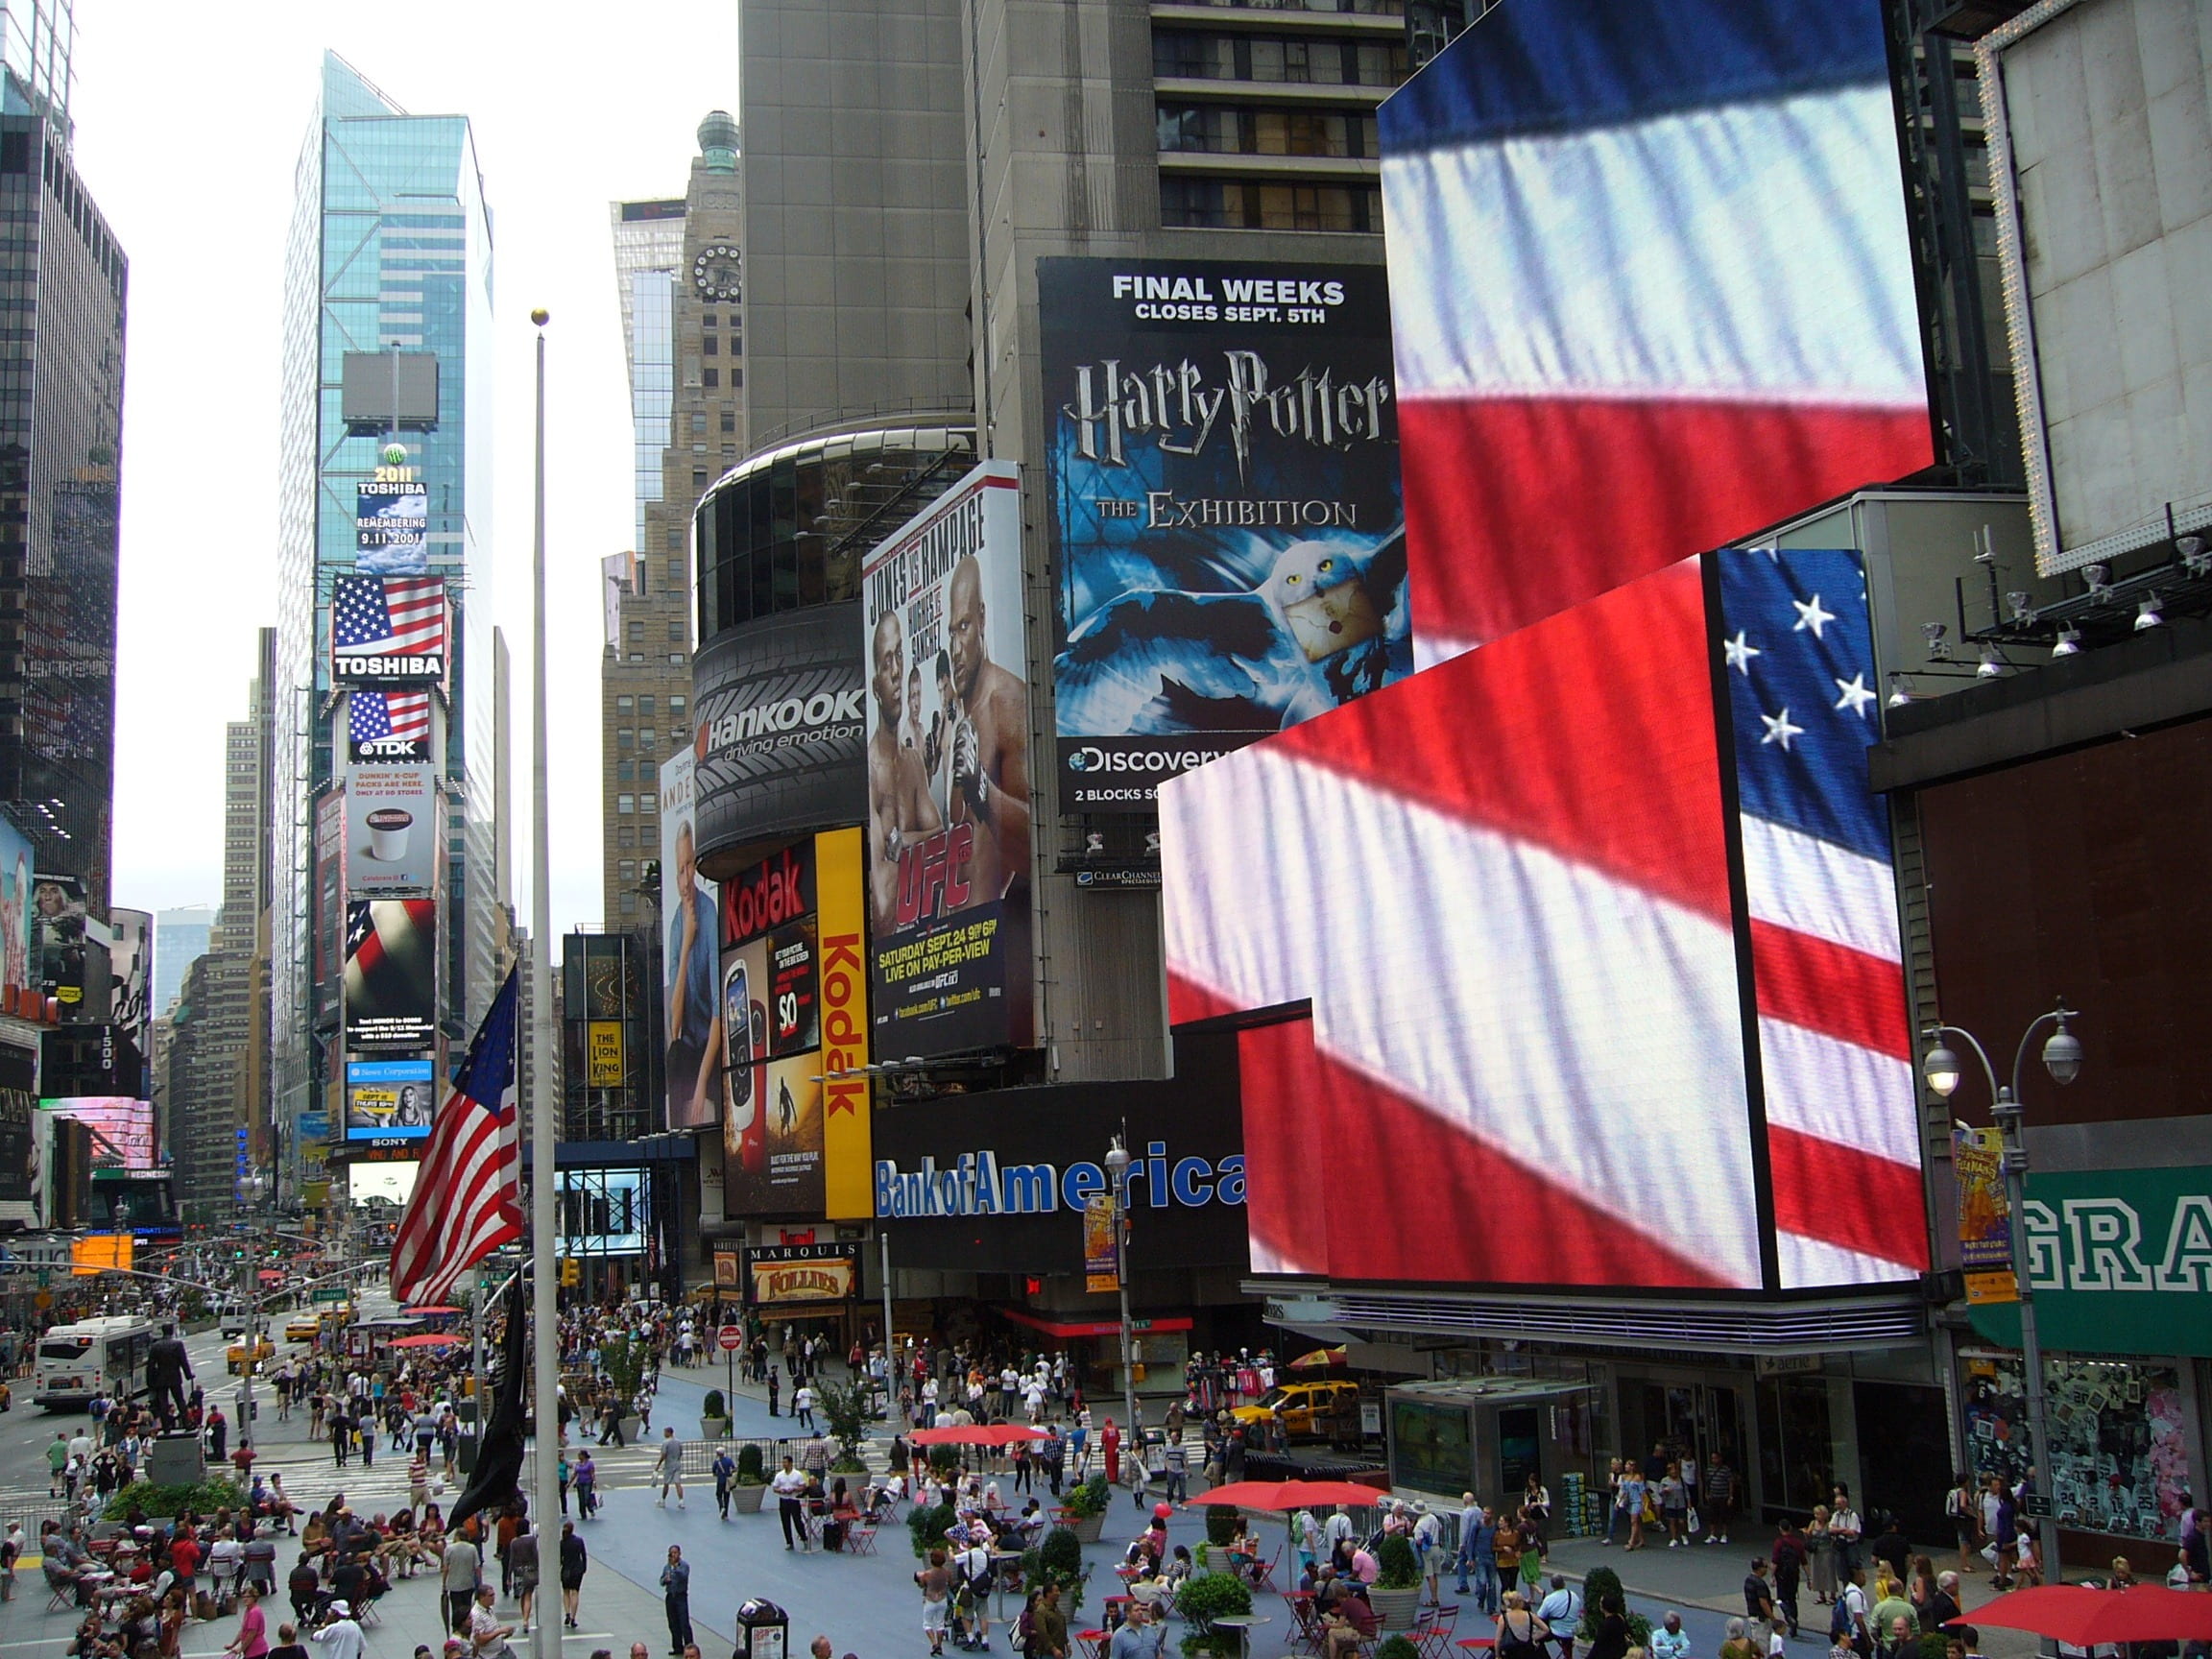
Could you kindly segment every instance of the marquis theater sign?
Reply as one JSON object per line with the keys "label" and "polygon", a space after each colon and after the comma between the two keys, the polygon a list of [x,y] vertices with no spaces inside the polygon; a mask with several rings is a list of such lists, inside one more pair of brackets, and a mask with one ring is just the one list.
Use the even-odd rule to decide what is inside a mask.
{"label": "marquis theater sign", "polygon": [[749,1301],[756,1306],[843,1301],[854,1297],[858,1291],[860,1247],[856,1244],[820,1243],[751,1247],[747,1256]]}

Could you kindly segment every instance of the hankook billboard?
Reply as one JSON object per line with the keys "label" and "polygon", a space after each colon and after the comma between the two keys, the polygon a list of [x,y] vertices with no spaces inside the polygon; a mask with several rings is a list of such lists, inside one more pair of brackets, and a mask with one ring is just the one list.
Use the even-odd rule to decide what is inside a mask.
{"label": "hankook billboard", "polygon": [[1056,593],[1055,689],[1061,805],[1066,811],[1147,810],[1163,781],[1408,674],[1413,666],[1386,280],[1382,267],[1051,257],[1039,262],[1048,493]]}
{"label": "hankook billboard", "polygon": [[698,856],[716,880],[773,842],[861,820],[865,812],[858,606],[847,603],[772,616],[715,636],[693,661],[695,832]]}

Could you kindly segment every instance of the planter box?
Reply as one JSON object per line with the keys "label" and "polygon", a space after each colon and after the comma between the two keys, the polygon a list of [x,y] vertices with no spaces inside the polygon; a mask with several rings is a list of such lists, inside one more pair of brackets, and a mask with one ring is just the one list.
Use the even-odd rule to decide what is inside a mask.
{"label": "planter box", "polygon": [[1088,1545],[1099,1542],[1105,1519],[1105,1511],[1094,1514],[1072,1518],[1068,1525],[1080,1543]]}
{"label": "planter box", "polygon": [[744,1513],[756,1513],[760,1510],[764,1494],[770,1489],[765,1485],[749,1485],[737,1484],[731,1488],[731,1507],[733,1512]]}
{"label": "planter box", "polygon": [[703,1438],[711,1439],[725,1439],[731,1437],[733,1420],[730,1418],[709,1419],[702,1418]]}
{"label": "planter box", "polygon": [[622,1438],[626,1445],[634,1447],[638,1445],[644,1422],[639,1416],[631,1415],[621,1418]]}
{"label": "planter box", "polygon": [[1368,1599],[1377,1616],[1381,1629],[1386,1632],[1400,1632],[1411,1629],[1417,1621],[1421,1592],[1420,1586],[1402,1590],[1389,1590],[1370,1586]]}

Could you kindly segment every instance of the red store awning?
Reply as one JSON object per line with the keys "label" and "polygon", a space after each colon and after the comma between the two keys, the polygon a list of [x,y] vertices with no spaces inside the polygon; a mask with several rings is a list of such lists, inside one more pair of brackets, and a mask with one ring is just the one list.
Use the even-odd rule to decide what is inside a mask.
{"label": "red store awning", "polygon": [[[998,1310],[1014,1322],[1046,1334],[1062,1339],[1120,1334],[1119,1320],[1060,1322],[1012,1308],[1002,1308]],[[1132,1334],[1139,1337],[1156,1333],[1188,1332],[1193,1328],[1193,1320],[1188,1316],[1140,1318],[1132,1321]]]}

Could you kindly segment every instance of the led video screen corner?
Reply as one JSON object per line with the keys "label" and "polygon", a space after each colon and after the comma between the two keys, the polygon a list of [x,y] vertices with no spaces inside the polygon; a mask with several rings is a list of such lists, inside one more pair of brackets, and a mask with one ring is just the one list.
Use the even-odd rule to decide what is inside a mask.
{"label": "led video screen corner", "polygon": [[1852,489],[1913,473],[1934,458],[1926,383],[1879,0],[1517,0],[1492,10],[1382,106],[1382,180],[1414,625],[1425,663],[1486,642],[1625,581],[1752,533]]}
{"label": "led video screen corner", "polygon": [[[1717,555],[1656,572],[1166,784],[1161,791],[1170,1016],[1178,1022],[1311,1003],[1311,1017],[1250,1026],[1240,1036],[1254,1267],[1375,1281],[1724,1289],[1796,1288],[1906,1277],[1925,1264],[1915,1118],[1887,854],[1863,772],[1870,643],[1856,555]],[[1378,1227],[1379,1209],[1413,1197],[1455,1218],[1445,1230]],[[1749,902],[1733,898],[1739,861]]]}

